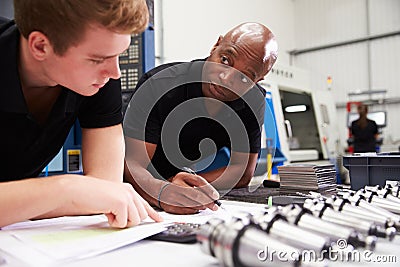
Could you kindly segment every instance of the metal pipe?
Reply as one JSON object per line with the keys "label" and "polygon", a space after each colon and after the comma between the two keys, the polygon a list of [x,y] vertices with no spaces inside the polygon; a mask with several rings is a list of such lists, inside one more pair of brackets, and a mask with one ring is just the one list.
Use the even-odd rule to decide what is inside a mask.
{"label": "metal pipe", "polygon": [[318,46],[302,49],[293,50],[289,51],[289,55],[293,55],[294,56],[306,53],[333,48],[340,46],[350,45],[353,44],[375,40],[391,37],[398,35],[400,35],[400,31],[393,31],[395,32],[390,32],[386,33],[363,37],[345,41],[341,42],[333,43],[325,45]]}
{"label": "metal pipe", "polygon": [[390,200],[379,197],[376,193],[367,191],[365,190],[360,190],[355,194],[357,195],[364,198],[367,202],[372,204],[373,205],[384,209],[395,214],[396,215],[392,218],[395,220],[400,223],[400,203],[395,202]]}
{"label": "metal pipe", "polygon": [[327,236],[334,240],[345,239],[347,243],[352,245],[355,247],[363,247],[369,250],[374,250],[376,243],[377,238],[374,236],[370,236],[366,237],[354,229],[325,221],[319,218],[312,215],[310,211],[301,207],[297,205],[291,204],[293,205],[288,205],[282,208],[282,212],[286,218],[289,222],[298,226],[303,229]]}
{"label": "metal pipe", "polygon": [[369,235],[373,235],[379,237],[389,238],[391,240],[394,238],[396,231],[394,228],[387,228],[385,229],[379,226],[372,222],[368,222],[354,217],[350,217],[346,215],[334,210],[329,204],[315,200],[307,199],[305,202],[303,207],[311,211],[313,215],[322,219],[323,220],[333,223],[352,228],[364,234]]}
{"label": "metal pipe", "polygon": [[[275,266],[283,265],[284,266],[299,266],[301,262],[301,249],[285,244],[278,240],[273,238],[254,224],[248,224],[243,220],[234,220],[230,222],[225,222],[219,218],[215,218],[210,220],[205,224],[201,226],[197,234],[197,238],[201,246],[201,250],[205,253],[218,259],[222,266],[233,267],[237,266],[246,267],[260,267],[269,265],[265,262],[269,262]],[[278,252],[284,252],[285,254],[280,253],[278,257]]]}
{"label": "metal pipe", "polygon": [[292,246],[300,248],[303,250],[310,250],[314,251],[318,253],[328,250],[331,246],[333,242],[329,238],[320,235],[300,228],[287,222],[286,218],[275,208],[270,208],[265,214],[261,215],[256,215],[252,217],[252,222],[257,225],[271,236],[288,244]]}
{"label": "metal pipe", "polygon": [[[332,206],[334,210],[340,212],[345,215],[358,218],[362,220],[375,223],[380,226],[385,228],[394,227],[397,225],[391,216],[387,212],[387,211],[372,205],[368,203],[362,199],[358,199],[344,197],[343,199],[337,198],[332,198],[325,201]],[[350,200],[353,199],[354,201]]]}

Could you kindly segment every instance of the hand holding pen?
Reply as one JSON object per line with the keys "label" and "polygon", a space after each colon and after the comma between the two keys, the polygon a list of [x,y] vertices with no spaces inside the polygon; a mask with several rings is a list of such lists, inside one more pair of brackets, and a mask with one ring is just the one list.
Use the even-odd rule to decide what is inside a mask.
{"label": "hand holding pen", "polygon": [[[194,175],[197,175],[195,171],[188,167],[183,167],[182,170],[183,170]],[[213,201],[215,202],[214,203],[218,206],[222,208],[224,207],[220,206],[223,204],[217,199]]]}
{"label": "hand holding pen", "polygon": [[169,213],[180,214],[193,214],[205,209],[218,210],[218,206],[214,201],[219,199],[219,193],[206,179],[196,174],[192,171],[186,170],[178,173],[167,181],[162,183],[156,197],[160,208]]}

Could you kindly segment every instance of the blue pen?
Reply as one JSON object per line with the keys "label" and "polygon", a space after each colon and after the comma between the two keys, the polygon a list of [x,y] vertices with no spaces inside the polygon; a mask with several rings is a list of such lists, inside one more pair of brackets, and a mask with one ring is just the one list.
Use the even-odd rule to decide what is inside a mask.
{"label": "blue pen", "polygon": [[[192,174],[197,175],[195,171],[188,167],[184,167],[181,169],[188,173]],[[224,207],[221,207],[222,203],[218,200],[214,200],[214,203],[218,206],[222,208]]]}

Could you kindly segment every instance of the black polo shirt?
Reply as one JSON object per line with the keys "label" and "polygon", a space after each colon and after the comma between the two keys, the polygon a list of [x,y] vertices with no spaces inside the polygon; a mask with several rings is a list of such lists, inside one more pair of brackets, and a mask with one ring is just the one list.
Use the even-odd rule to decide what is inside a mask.
{"label": "black polo shirt", "polygon": [[186,63],[172,63],[159,66],[143,75],[139,81],[124,118],[124,134],[129,137],[145,141],[157,145],[156,151],[148,168],[155,177],[169,178],[175,175],[183,166],[190,166],[214,153],[224,146],[229,148],[233,151],[251,153],[258,153],[261,145],[261,126],[263,122],[265,107],[265,90],[258,85],[249,90],[242,98],[231,102],[224,102],[223,108],[214,116],[210,116],[204,105],[204,97],[201,86],[201,74],[204,60],[197,60]]}
{"label": "black polo shirt", "polygon": [[351,131],[353,135],[354,139],[354,153],[376,152],[376,139],[375,137],[378,133],[378,128],[376,122],[372,120],[368,119],[367,120],[367,124],[365,128],[361,128],[358,124],[359,119],[353,121],[351,127]]}
{"label": "black polo shirt", "polygon": [[66,88],[63,88],[51,111],[48,119],[43,126],[38,124],[28,111],[22,90],[17,65],[20,33],[14,23],[10,22],[0,29],[0,119],[1,126],[0,137],[0,181],[7,181],[38,176],[43,169],[61,149],[72,126],[78,117],[82,128],[98,128],[116,125],[122,122],[120,81],[111,81],[96,94],[89,97],[82,96]]}

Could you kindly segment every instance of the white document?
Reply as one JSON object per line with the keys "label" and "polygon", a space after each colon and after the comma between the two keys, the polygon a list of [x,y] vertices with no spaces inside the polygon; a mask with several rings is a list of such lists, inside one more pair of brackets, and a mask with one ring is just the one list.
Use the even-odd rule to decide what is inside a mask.
{"label": "white document", "polygon": [[[193,215],[176,215],[160,212],[165,221],[161,223],[150,222],[150,219],[134,227],[123,229],[110,228],[108,224],[107,219],[104,215],[86,216],[75,216],[23,222],[14,224],[0,229],[0,255],[3,250],[6,255],[10,255],[19,261],[25,266],[61,266],[66,263],[73,261],[98,255],[128,245],[165,230],[167,226],[173,222],[178,222],[205,223],[210,219],[215,217],[228,220],[237,215],[244,212],[252,214],[264,210],[265,205],[230,201],[222,201],[222,207],[215,211],[205,210]],[[6,265],[5,266],[16,266],[16,265]]]}
{"label": "white document", "polygon": [[166,223],[142,222],[140,225],[124,229],[118,229],[112,228],[108,225],[107,218],[103,215],[97,215],[93,216],[81,216],[65,217],[35,221],[31,221],[14,224],[3,228],[0,232],[0,249],[20,260],[30,266],[40,266],[57,265],[63,262],[85,258],[93,256],[116,249],[123,246],[133,243],[160,232],[166,229]]}
{"label": "white document", "polygon": [[202,224],[206,223],[209,219],[214,218],[219,218],[224,220],[229,221],[232,217],[247,213],[249,214],[253,214],[261,212],[265,210],[266,205],[262,204],[250,203],[245,202],[229,201],[221,200],[222,205],[217,211],[213,211],[208,209],[200,211],[199,213],[191,215],[179,215],[171,214],[163,212],[160,213],[163,218],[166,222],[178,222],[197,223]]}

